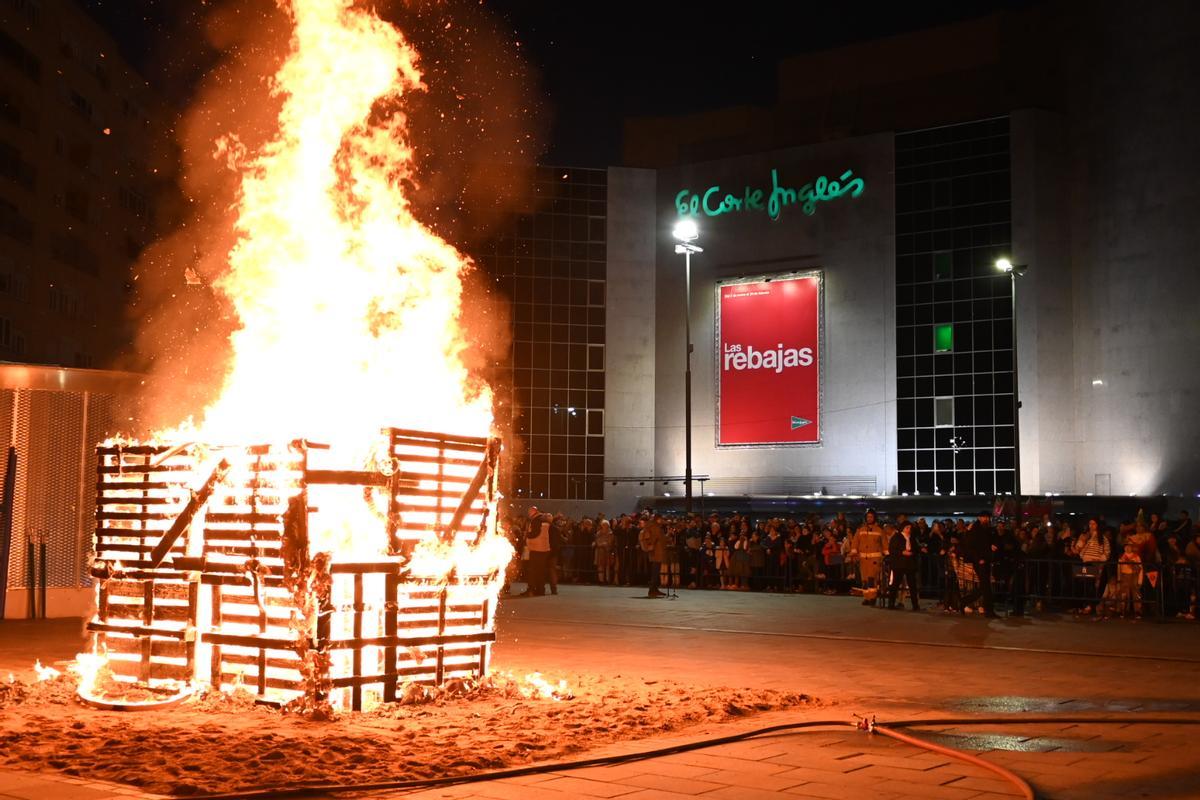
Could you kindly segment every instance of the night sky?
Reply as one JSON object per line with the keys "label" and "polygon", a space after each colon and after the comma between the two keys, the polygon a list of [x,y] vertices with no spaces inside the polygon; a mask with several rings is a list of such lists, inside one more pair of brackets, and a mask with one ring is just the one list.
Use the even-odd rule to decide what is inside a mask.
{"label": "night sky", "polygon": [[[622,126],[625,117],[682,113],[738,104],[770,104],[775,94],[775,65],[779,58],[985,15],[1006,8],[1031,4],[1032,0],[936,0],[921,3],[799,2],[783,13],[777,3],[584,2],[570,3],[524,0],[493,0],[485,3],[511,31],[515,43],[541,76],[541,93],[551,113],[552,126],[543,163],[597,166],[620,163]],[[183,63],[162,54],[188,50],[171,46],[176,39],[190,39],[209,2],[190,0],[80,0],[93,16],[114,35],[129,61],[171,100],[183,104],[190,84],[206,65],[199,61]]]}

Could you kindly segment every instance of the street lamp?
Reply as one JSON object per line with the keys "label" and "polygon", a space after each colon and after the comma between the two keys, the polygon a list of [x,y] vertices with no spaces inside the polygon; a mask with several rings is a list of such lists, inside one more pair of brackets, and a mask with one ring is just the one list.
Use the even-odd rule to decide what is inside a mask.
{"label": "street lamp", "polygon": [[685,509],[689,515],[692,511],[692,436],[691,413],[691,365],[692,345],[690,335],[690,258],[692,254],[704,252],[695,242],[699,235],[698,227],[694,219],[680,219],[672,230],[676,240],[675,253],[685,255],[685,339],[686,343],[685,366]]}
{"label": "street lamp", "polygon": [[1014,263],[1005,256],[996,260],[995,267],[1009,276],[1010,282],[1013,366],[1013,411],[1014,433],[1014,492],[1016,508],[1016,523],[1018,527],[1023,521],[1021,511],[1021,471],[1020,448],[1020,427],[1019,414],[1020,408],[1018,375],[1019,371],[1018,357],[1017,291],[1016,280],[1027,272],[1027,265]]}

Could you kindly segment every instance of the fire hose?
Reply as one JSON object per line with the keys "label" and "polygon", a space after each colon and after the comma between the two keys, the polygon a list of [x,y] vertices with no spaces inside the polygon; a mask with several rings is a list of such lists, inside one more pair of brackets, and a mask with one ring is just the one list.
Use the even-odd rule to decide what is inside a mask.
{"label": "fire hose", "polygon": [[869,734],[877,734],[990,771],[1012,785],[1027,800],[1036,800],[1036,793],[1027,781],[1012,771],[978,756],[901,732],[898,728],[1027,724],[1115,724],[1200,725],[1200,718],[1149,717],[1125,715],[1118,717],[1060,716],[1023,715],[1019,717],[940,718],[901,720],[883,724],[860,717],[858,721],[836,720],[816,720],[782,724],[644,751],[565,762],[554,762],[502,770],[441,777],[351,784],[309,783],[280,786],[249,787],[228,793],[197,793],[179,797],[194,800],[242,800],[293,797],[319,792],[405,790],[419,790],[447,786],[629,763],[735,743],[758,737],[824,728],[851,727]]}

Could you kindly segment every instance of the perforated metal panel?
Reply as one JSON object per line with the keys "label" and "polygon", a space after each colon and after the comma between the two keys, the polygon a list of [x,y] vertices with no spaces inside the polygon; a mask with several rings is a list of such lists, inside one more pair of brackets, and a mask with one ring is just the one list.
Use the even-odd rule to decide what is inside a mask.
{"label": "perforated metal panel", "polygon": [[77,535],[79,528],[83,396],[79,393],[30,391],[28,454],[26,476],[28,485],[37,489],[26,493],[25,539],[46,543],[46,585],[55,588],[74,588],[78,586],[78,564],[81,557],[81,541]]}
{"label": "perforated metal panel", "polygon": [[28,578],[26,504],[28,477],[29,402],[31,392],[26,390],[5,390],[4,394],[4,427],[0,431],[4,438],[5,445],[17,447],[17,476],[13,511],[11,556],[9,572],[9,588],[26,588],[29,584]]}
{"label": "perforated metal panel", "polygon": [[94,501],[95,445],[117,431],[117,397],[89,392],[0,389],[0,487],[7,467],[7,446],[17,447],[17,476],[13,518],[13,538],[8,578],[11,589],[23,589],[29,586],[28,542],[46,541],[46,581],[49,588],[80,588],[92,585],[88,569],[91,556]]}

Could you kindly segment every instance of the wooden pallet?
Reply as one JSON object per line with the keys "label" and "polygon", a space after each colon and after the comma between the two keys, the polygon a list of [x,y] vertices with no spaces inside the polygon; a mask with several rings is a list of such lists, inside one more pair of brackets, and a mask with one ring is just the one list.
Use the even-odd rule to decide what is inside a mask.
{"label": "wooden pallet", "polygon": [[[409,560],[422,545],[474,544],[494,531],[498,440],[388,428],[387,462],[366,470],[331,469],[320,463],[324,448],[307,442],[205,451],[198,446],[99,447],[96,553],[97,611],[89,626],[121,677],[152,681],[201,679],[223,689],[244,688],[264,700],[285,701],[306,695],[360,710],[366,696],[393,702],[404,682],[436,683],[486,672],[494,631],[494,601],[499,574],[469,574],[464,564],[444,575],[414,575]],[[353,533],[352,549],[376,554],[347,558],[322,534],[321,497],[348,490],[382,500],[377,524]]]}

